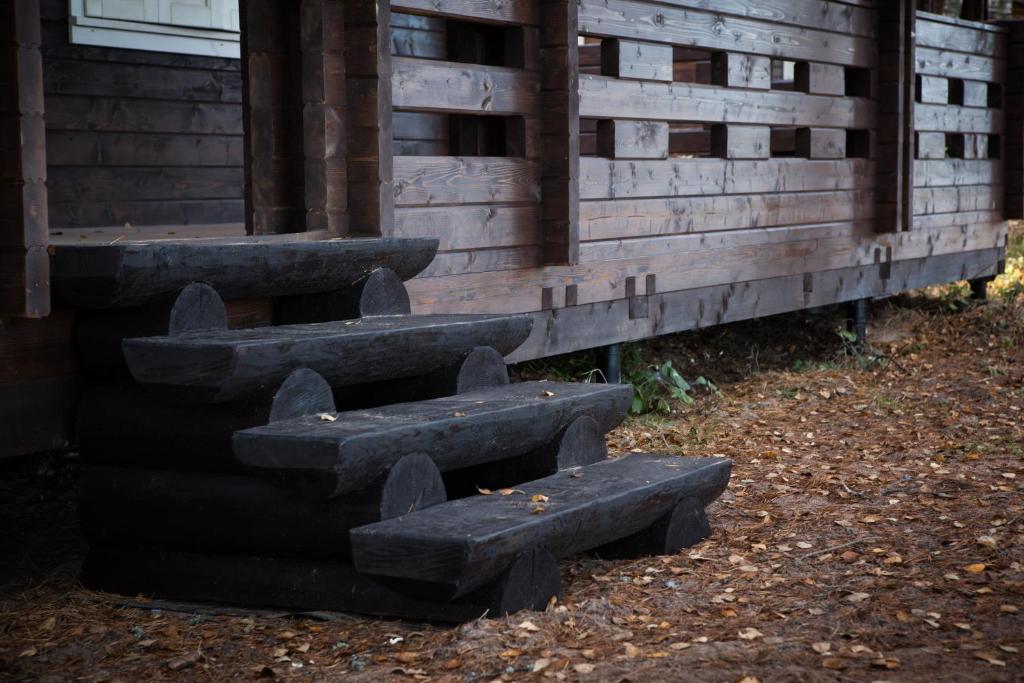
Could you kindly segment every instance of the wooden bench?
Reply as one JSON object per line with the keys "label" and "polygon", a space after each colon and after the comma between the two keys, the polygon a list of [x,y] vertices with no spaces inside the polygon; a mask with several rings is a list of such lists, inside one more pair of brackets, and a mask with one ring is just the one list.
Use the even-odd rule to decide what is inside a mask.
{"label": "wooden bench", "polygon": [[194,329],[166,336],[129,339],[124,342],[125,361],[136,382],[160,387],[191,402],[219,402],[236,400],[271,391],[293,370],[304,367],[317,371],[334,387],[412,376],[457,363],[477,346],[491,346],[504,355],[518,347],[530,333],[532,317],[524,315],[413,315],[409,316],[377,316],[345,321],[236,330],[216,329]]}
{"label": "wooden bench", "polygon": [[314,414],[237,432],[233,440],[235,456],[245,466],[272,471],[276,480],[312,497],[333,497],[356,491],[388,470],[401,457],[415,453],[428,455],[443,472],[523,455],[551,443],[578,418],[592,417],[600,435],[615,427],[624,418],[632,397],[631,385],[526,382],[478,389],[457,396],[331,415],[332,421]]}
{"label": "wooden bench", "polygon": [[[518,487],[511,495],[481,495],[440,504],[418,512],[351,530],[354,567],[362,573],[395,580],[396,588],[407,582],[411,593],[426,592],[453,598],[466,595],[500,575],[522,552],[543,547],[557,559],[592,549],[641,533],[652,527],[663,527],[685,543],[695,540],[684,524],[658,524],[681,508],[692,523],[707,528],[702,516],[694,516],[723,492],[730,478],[731,462],[720,458],[666,456],[636,454],[556,474]],[[677,552],[670,539],[663,551]]]}
{"label": "wooden bench", "polygon": [[172,297],[192,282],[202,281],[212,286],[225,299],[276,297],[345,289],[377,268],[390,268],[404,281],[412,278],[429,265],[438,246],[434,239],[304,239],[273,237],[240,237],[146,242],[119,242],[107,245],[61,245],[55,248],[52,264],[51,282],[54,294],[67,305],[91,308],[110,308],[134,306]]}

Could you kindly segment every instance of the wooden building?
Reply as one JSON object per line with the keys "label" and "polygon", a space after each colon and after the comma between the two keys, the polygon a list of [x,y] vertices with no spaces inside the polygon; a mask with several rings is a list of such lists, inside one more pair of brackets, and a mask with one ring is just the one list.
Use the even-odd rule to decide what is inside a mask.
{"label": "wooden building", "polygon": [[[921,12],[908,0],[722,0],[712,12],[699,0],[301,0],[243,0],[236,16],[219,1],[151,3],[168,17],[125,11],[131,3],[12,0],[0,8],[3,46],[0,81],[9,94],[0,107],[0,313],[0,434],[0,455],[59,447],[71,440],[79,372],[75,310],[48,296],[50,254],[71,243],[297,232],[323,236],[431,237],[440,240],[439,255],[409,286],[414,312],[532,313],[538,321],[529,340],[508,359],[515,361],[826,304],[879,297],[932,283],[991,277],[1002,267],[1008,219],[1024,217],[1024,27],[1012,21],[985,23]],[[229,303],[236,325],[269,323],[270,302],[244,299]],[[206,15],[175,15],[178,5],[205,8]],[[988,5],[964,2],[982,20]]]}

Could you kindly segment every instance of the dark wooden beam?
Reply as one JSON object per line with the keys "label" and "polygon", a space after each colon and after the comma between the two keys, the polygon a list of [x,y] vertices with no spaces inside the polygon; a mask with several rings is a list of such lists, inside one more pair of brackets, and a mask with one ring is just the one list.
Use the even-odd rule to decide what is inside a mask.
{"label": "dark wooden beam", "polygon": [[348,137],[348,160],[349,232],[355,236],[390,235],[394,228],[394,180],[392,146],[392,60],[390,40],[390,2],[386,0],[347,0],[345,4],[345,29],[347,104],[349,114]]}
{"label": "dark wooden beam", "polygon": [[39,3],[35,0],[9,0],[0,5],[0,79],[5,95],[0,106],[0,314],[38,318],[50,313],[49,278],[46,149]]}
{"label": "dark wooden beam", "polygon": [[345,77],[345,32],[342,0],[302,0],[300,13],[303,144],[305,162],[304,175],[305,223],[307,230],[326,230],[336,235],[348,234],[347,167],[347,97]]}
{"label": "dark wooden beam", "polygon": [[543,77],[542,84],[542,225],[543,255],[545,263],[576,265],[579,261],[579,85],[578,4],[572,0],[543,0],[541,4],[542,24],[540,51]]}
{"label": "dark wooden beam", "polygon": [[915,36],[916,4],[913,0],[893,0],[879,7],[879,60],[877,194],[877,212],[876,227],[879,232],[896,232],[910,229],[913,223],[914,115],[916,84],[916,40]]}
{"label": "dark wooden beam", "polygon": [[299,4],[274,0],[240,0],[243,113],[245,136],[245,207],[246,229],[251,234],[273,234],[305,231],[303,190],[302,115],[300,93],[301,79],[293,77],[299,59],[298,42]]}
{"label": "dark wooden beam", "polygon": [[1007,76],[1004,86],[1004,107],[1007,115],[1005,133],[1006,137],[1005,146],[1006,215],[1007,219],[1024,219],[1024,20],[1018,19],[1001,23],[1009,29],[1008,67]]}

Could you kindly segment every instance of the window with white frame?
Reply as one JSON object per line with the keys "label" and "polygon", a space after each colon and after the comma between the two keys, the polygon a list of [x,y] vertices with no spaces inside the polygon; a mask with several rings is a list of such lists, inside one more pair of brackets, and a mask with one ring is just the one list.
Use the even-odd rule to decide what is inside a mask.
{"label": "window with white frame", "polygon": [[238,0],[70,0],[70,42],[76,44],[234,58],[239,58],[239,17]]}

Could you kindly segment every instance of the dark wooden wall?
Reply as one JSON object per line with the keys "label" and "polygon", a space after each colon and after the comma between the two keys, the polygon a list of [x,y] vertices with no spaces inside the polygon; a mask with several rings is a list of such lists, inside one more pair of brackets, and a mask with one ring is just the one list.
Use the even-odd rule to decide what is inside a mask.
{"label": "dark wooden wall", "polygon": [[46,113],[50,228],[99,226],[240,223],[243,219],[243,148],[239,60],[72,45],[68,41],[68,0],[40,0]]}

